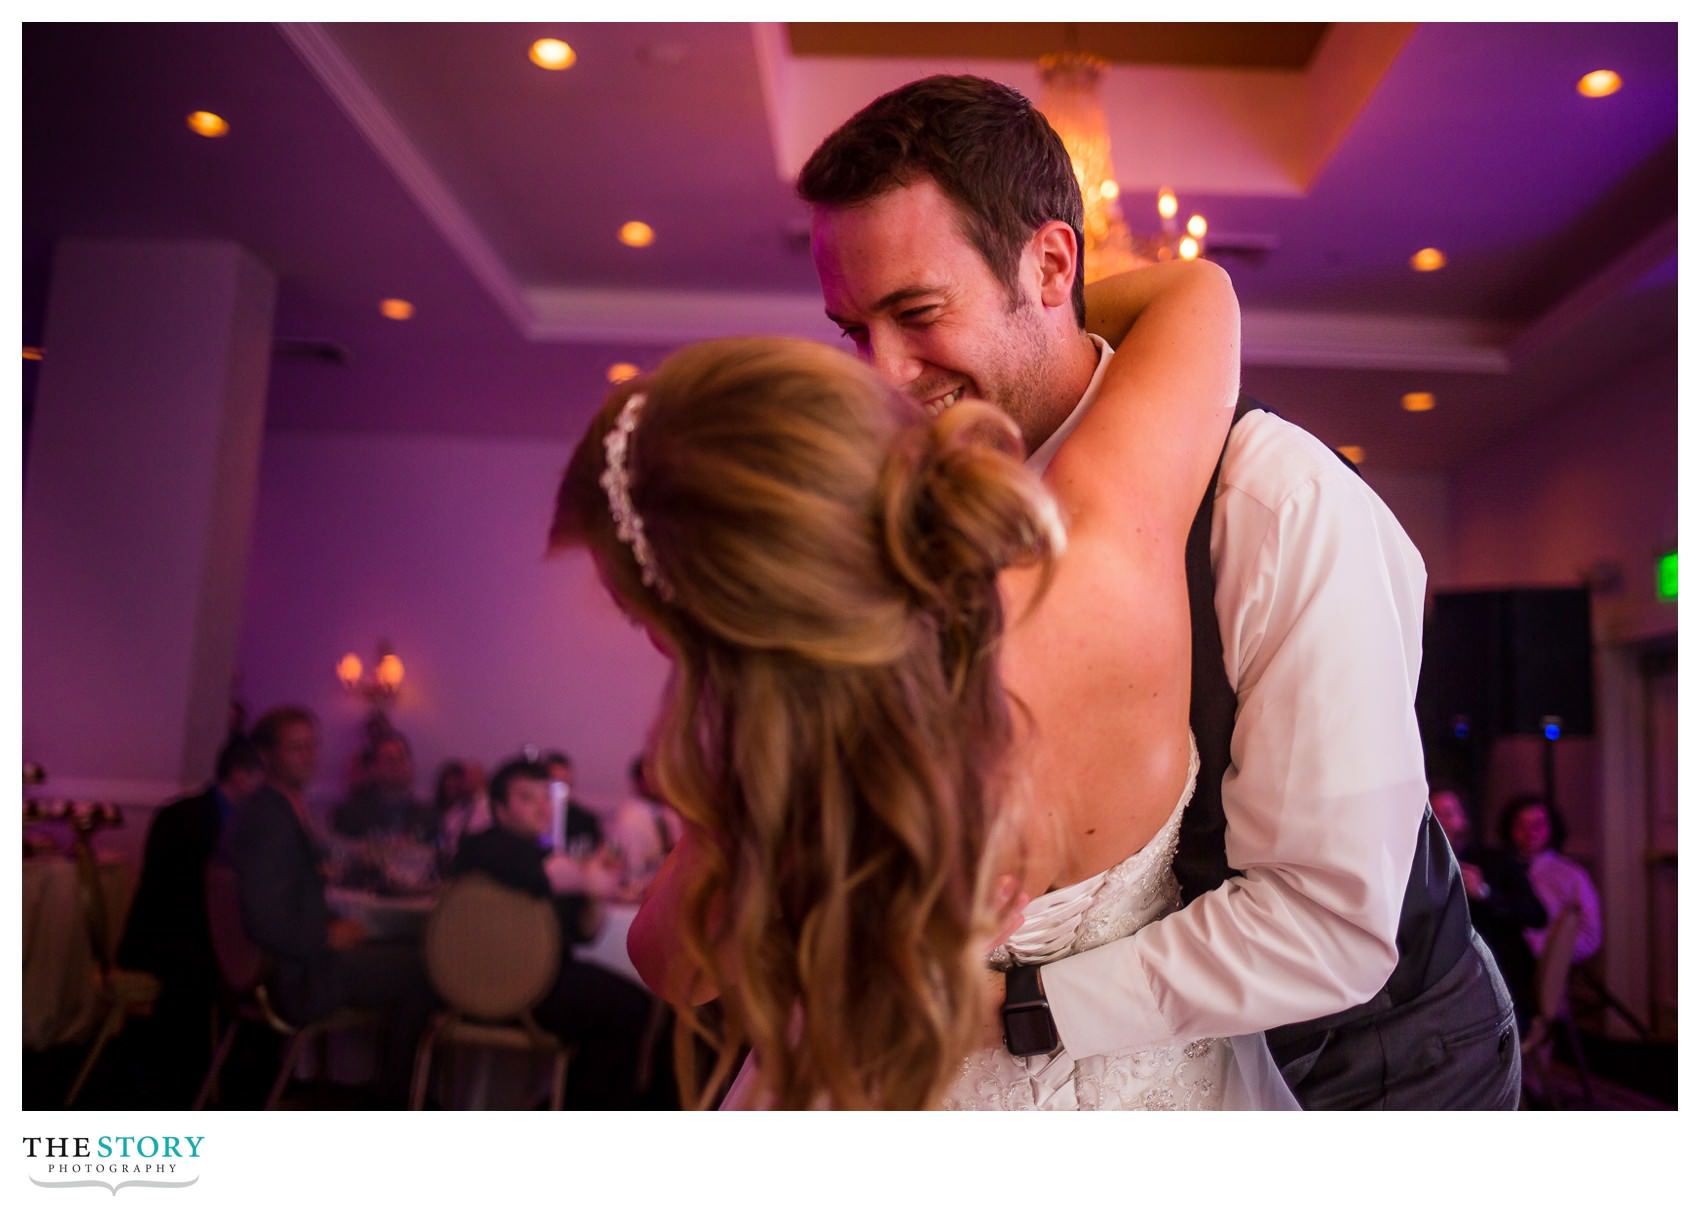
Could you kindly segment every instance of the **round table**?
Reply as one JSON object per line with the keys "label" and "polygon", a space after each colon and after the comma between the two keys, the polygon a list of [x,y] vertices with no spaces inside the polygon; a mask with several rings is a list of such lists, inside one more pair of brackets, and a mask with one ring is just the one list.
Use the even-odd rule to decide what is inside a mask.
{"label": "round table", "polygon": [[[79,893],[76,862],[58,854],[23,859],[23,988],[22,1006],[23,1046],[29,1049],[40,1049],[87,1038],[102,1010],[97,997],[95,962]],[[119,938],[131,890],[131,875],[128,865],[116,857],[98,856],[98,869],[111,939]]]}

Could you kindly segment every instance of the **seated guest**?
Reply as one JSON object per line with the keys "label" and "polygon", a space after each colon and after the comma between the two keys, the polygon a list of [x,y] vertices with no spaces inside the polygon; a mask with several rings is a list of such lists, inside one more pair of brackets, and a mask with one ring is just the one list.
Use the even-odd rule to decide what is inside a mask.
{"label": "seated guest", "polygon": [[454,874],[482,873],[501,884],[539,898],[552,897],[561,924],[563,953],[557,982],[532,1013],[538,1024],[578,1048],[569,1070],[567,1106],[577,1109],[625,1109],[634,1105],[638,1059],[650,1006],[649,995],[632,983],[600,967],[573,959],[570,944],[593,939],[601,918],[597,900],[617,889],[619,872],[603,855],[580,862],[565,854],[549,854],[544,845],[551,821],[550,772],[544,764],[518,759],[503,765],[490,780],[489,793],[494,824],[490,829],[464,839],[455,857]]}
{"label": "seated guest", "polygon": [[169,803],[158,810],[149,827],[142,866],[117,957],[120,966],[152,973],[161,979],[162,990],[153,1018],[152,1033],[159,1055],[172,1057],[172,1063],[159,1066],[162,1080],[179,1084],[175,1091],[162,1091],[161,1105],[187,1105],[194,1092],[197,1070],[209,1059],[208,1016],[221,988],[206,911],[206,869],[234,807],[246,801],[266,780],[259,752],[249,739],[237,733],[227,740],[217,758],[214,782],[198,794]]}
{"label": "seated guest", "polygon": [[348,798],[333,811],[332,828],[345,837],[400,836],[435,844],[436,830],[431,807],[415,796],[413,790],[415,772],[410,745],[400,732],[391,732],[377,739],[372,749],[365,779]]}
{"label": "seated guest", "polygon": [[[1575,907],[1580,916],[1572,957],[1573,964],[1584,962],[1599,950],[1603,935],[1598,892],[1584,868],[1561,853],[1567,833],[1563,819],[1541,795],[1524,794],[1511,799],[1501,812],[1499,824],[1502,841],[1526,869],[1530,885],[1546,909],[1550,925],[1565,908]],[[1538,956],[1545,946],[1546,929],[1532,927],[1524,933],[1530,949]]]}
{"label": "seated guest", "polygon": [[470,834],[487,829],[490,823],[488,803],[485,794],[483,771],[478,765],[452,758],[440,767],[436,781],[433,807],[438,851],[444,860],[452,859],[461,839]]}
{"label": "seated guest", "polygon": [[607,846],[620,863],[623,874],[623,897],[629,900],[641,899],[665,858],[681,836],[683,827],[675,811],[665,804],[650,783],[641,754],[632,759],[627,773],[633,793],[619,805],[605,828]]}
{"label": "seated guest", "polygon": [[1532,889],[1522,864],[1508,853],[1479,846],[1473,840],[1473,825],[1459,790],[1439,783],[1431,785],[1430,802],[1433,813],[1445,832],[1457,858],[1468,899],[1473,926],[1494,955],[1516,1008],[1520,1030],[1526,1030],[1534,1009],[1535,956],[1526,941],[1524,931],[1547,925],[1547,911]]}
{"label": "seated guest", "polygon": [[385,1045],[380,1066],[380,1090],[386,1103],[405,1107],[415,1047],[432,1002],[417,941],[371,940],[361,923],[332,916],[325,899],[324,850],[312,827],[305,795],[317,764],[318,734],[314,717],[303,708],[286,706],[267,712],[256,724],[252,737],[266,765],[267,783],[233,813],[230,861],[235,871],[244,928],[272,962],[268,985],[280,1013],[295,1024],[317,1020],[342,1007],[374,1008],[385,1012]]}
{"label": "seated guest", "polygon": [[569,797],[574,780],[574,768],[571,760],[564,752],[555,751],[543,756],[542,761],[548,772],[552,794],[566,798],[565,840],[568,850],[577,855],[583,855],[602,847],[605,840],[601,819],[594,810]]}

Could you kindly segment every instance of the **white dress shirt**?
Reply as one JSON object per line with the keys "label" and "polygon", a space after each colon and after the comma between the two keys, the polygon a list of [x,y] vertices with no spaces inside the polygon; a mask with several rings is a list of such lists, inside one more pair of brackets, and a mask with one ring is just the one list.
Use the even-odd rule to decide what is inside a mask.
{"label": "white dress shirt", "polygon": [[1579,864],[1549,849],[1541,852],[1530,861],[1528,872],[1530,886],[1548,912],[1549,927],[1525,930],[1525,938],[1533,954],[1539,957],[1544,949],[1548,929],[1565,908],[1575,906],[1579,912],[1578,928],[1571,960],[1580,964],[1599,950],[1603,936],[1598,892],[1588,874]]}
{"label": "white dress shirt", "polygon": [[[1420,555],[1384,503],[1335,453],[1304,431],[1267,412],[1253,412],[1234,426],[1227,443],[1216,495],[1210,546],[1226,674],[1238,704],[1222,792],[1228,862],[1242,873],[1138,933],[1045,966],[1043,982],[1061,1040],[1075,1057],[1207,1037],[1247,1034],[1348,1009],[1375,996],[1397,963],[1396,930],[1426,794],[1423,754],[1414,712],[1426,574]],[[1100,366],[1076,411],[1028,461],[1041,472],[1094,400],[1111,351],[1100,342]]]}

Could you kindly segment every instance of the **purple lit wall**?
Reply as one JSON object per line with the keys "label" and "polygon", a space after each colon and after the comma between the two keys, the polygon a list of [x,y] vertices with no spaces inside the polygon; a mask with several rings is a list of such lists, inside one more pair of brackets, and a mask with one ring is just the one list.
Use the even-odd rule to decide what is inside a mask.
{"label": "purple lit wall", "polygon": [[556,484],[569,452],[564,446],[508,441],[273,432],[264,450],[239,663],[242,696],[252,716],[282,701],[302,702],[319,715],[324,736],[316,801],[334,800],[356,749],[365,705],[339,687],[333,665],[348,650],[369,663],[378,640],[393,642],[408,671],[394,721],[412,740],[423,794],[439,762],[453,756],[495,764],[530,743],[571,752],[586,802],[610,805],[625,792],[625,767],[644,739],[664,678],[664,661],[609,603],[587,561],[578,555],[544,558],[544,541]]}

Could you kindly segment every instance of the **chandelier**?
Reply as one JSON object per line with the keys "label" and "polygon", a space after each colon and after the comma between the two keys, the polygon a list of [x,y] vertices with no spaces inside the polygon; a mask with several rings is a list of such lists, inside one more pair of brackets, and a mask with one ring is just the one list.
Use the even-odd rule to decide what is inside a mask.
{"label": "chandelier", "polygon": [[1202,215],[1192,215],[1183,231],[1177,226],[1178,201],[1172,190],[1163,188],[1157,198],[1158,226],[1155,231],[1136,233],[1129,228],[1120,206],[1121,195],[1098,86],[1107,62],[1093,55],[1071,51],[1043,56],[1038,63],[1042,84],[1041,109],[1061,139],[1071,159],[1084,204],[1085,280],[1089,282],[1154,262],[1175,259],[1193,259],[1202,254],[1207,225]]}

